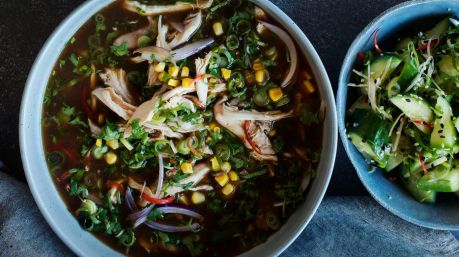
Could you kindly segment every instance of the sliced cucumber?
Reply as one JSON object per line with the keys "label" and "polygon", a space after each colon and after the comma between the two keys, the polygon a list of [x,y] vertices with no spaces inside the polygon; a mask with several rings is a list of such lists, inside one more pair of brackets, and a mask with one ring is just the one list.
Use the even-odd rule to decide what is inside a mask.
{"label": "sliced cucumber", "polygon": [[459,132],[459,118],[455,118],[453,122],[455,127],[458,132]]}
{"label": "sliced cucumber", "polygon": [[[384,82],[400,64],[402,61],[401,57],[397,55],[393,54],[384,54],[386,55],[381,55],[373,57],[370,61],[370,79],[374,80],[375,82],[378,78],[381,79],[381,82]],[[364,70],[365,74],[366,70]]]}
{"label": "sliced cucumber", "polygon": [[409,57],[410,58],[406,58],[405,62],[399,77],[398,82],[402,91],[406,91],[404,90],[411,84],[412,80],[416,77],[418,73],[418,69],[414,61]]}
{"label": "sliced cucumber", "polygon": [[438,166],[427,174],[420,178],[418,182],[418,188],[422,190],[429,190],[439,192],[455,192],[459,190],[459,169],[449,169],[445,167],[440,165]]}
{"label": "sliced cucumber", "polygon": [[440,96],[437,99],[437,103],[435,108],[440,115],[435,119],[434,126],[430,141],[431,146],[438,149],[453,149],[456,140],[456,136],[457,132],[452,121],[452,110],[450,105],[444,97]]}
{"label": "sliced cucumber", "polygon": [[[437,66],[438,64],[439,71],[440,71],[448,75],[448,76],[455,77],[459,76],[459,70],[456,68],[459,68],[454,65],[453,58],[449,55],[444,55],[438,63]],[[457,57],[455,61],[457,65],[459,65],[459,61]]]}
{"label": "sliced cucumber", "polygon": [[434,117],[433,111],[432,111],[430,106],[423,98],[416,95],[398,95],[391,98],[390,97],[390,101],[402,111],[407,117],[411,119],[418,128],[423,132],[427,134],[431,131],[430,127],[426,126],[428,124],[432,124]]}
{"label": "sliced cucumber", "polygon": [[349,109],[349,112],[352,113],[356,110],[359,109],[370,109],[370,105],[368,100],[368,96],[366,95],[362,95],[355,101]]}
{"label": "sliced cucumber", "polygon": [[385,168],[390,154],[390,149],[388,145],[390,142],[389,134],[390,124],[383,120],[371,110],[357,109],[353,114],[348,127],[349,137],[358,150],[367,158],[373,160],[380,168]]}
{"label": "sliced cucumber", "polygon": [[394,96],[395,96],[400,93],[401,89],[401,88],[398,82],[399,81],[399,77],[395,77],[393,78],[392,78],[388,84],[387,83],[386,90],[387,96],[390,98]]}
{"label": "sliced cucumber", "polygon": [[[385,168],[386,171],[390,171],[399,166],[403,161],[411,152],[413,146],[408,137],[402,134],[400,137],[397,149],[397,151],[392,153],[389,158],[387,164]],[[394,132],[392,135],[392,142],[394,142],[396,135]]]}
{"label": "sliced cucumber", "polygon": [[410,194],[417,200],[422,203],[435,203],[437,194],[435,191],[429,190],[423,190],[418,187],[418,184],[419,178],[414,175],[412,175],[406,178],[404,177],[401,179],[405,187]]}
{"label": "sliced cucumber", "polygon": [[449,20],[449,18],[444,18],[444,19],[437,23],[433,28],[426,32],[425,33],[426,38],[429,39],[437,39],[441,37],[448,32],[449,27],[450,29],[451,24]]}
{"label": "sliced cucumber", "polygon": [[404,156],[401,155],[397,153],[392,153],[394,154],[391,154],[387,162],[385,169],[386,171],[390,171],[394,169],[400,165],[403,162]]}

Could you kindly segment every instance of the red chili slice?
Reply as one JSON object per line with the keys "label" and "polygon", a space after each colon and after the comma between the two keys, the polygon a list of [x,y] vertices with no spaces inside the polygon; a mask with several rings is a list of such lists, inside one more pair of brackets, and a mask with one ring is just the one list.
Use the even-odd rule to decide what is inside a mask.
{"label": "red chili slice", "polygon": [[435,46],[439,46],[438,45],[440,42],[440,40],[436,39],[429,41],[421,45],[416,49],[420,51],[422,50],[426,50],[429,46],[430,45],[434,44]]}
{"label": "red chili slice", "polygon": [[191,96],[186,96],[184,97],[192,101],[197,107],[201,109],[205,109],[207,107],[201,103],[197,97]]}
{"label": "red chili slice", "polygon": [[423,160],[423,157],[422,152],[418,152],[418,158],[424,172],[424,175],[427,175],[428,173],[428,171]]}
{"label": "red chili slice", "polygon": [[246,138],[249,143],[252,147],[254,151],[260,154],[262,154],[261,153],[258,147],[253,141],[249,133],[250,121],[249,122],[248,120],[243,123],[243,128],[245,135]]}
{"label": "red chili slice", "polygon": [[377,53],[380,54],[382,53],[382,51],[379,47],[377,41],[377,36],[380,30],[379,28],[375,30],[373,40],[374,47]]}
{"label": "red chili slice", "polygon": [[117,181],[113,181],[109,180],[106,183],[107,187],[112,188],[112,187],[116,187],[120,192],[124,191],[124,188],[122,184]]}
{"label": "red chili slice", "polygon": [[413,124],[414,123],[418,125],[424,126],[432,129],[434,127],[430,124],[428,124],[422,121],[418,120],[413,120]]}
{"label": "red chili slice", "polygon": [[69,171],[64,171],[60,176],[55,179],[59,182],[61,182],[65,180],[69,177],[70,174]]}
{"label": "red chili slice", "polygon": [[174,197],[171,197],[173,196],[167,198],[159,199],[142,194],[141,198],[144,200],[149,202],[153,204],[168,204],[173,202],[174,201]]}
{"label": "red chili slice", "polygon": [[359,58],[363,61],[366,61],[366,57],[364,53],[362,52],[358,52],[358,54],[357,54]]}

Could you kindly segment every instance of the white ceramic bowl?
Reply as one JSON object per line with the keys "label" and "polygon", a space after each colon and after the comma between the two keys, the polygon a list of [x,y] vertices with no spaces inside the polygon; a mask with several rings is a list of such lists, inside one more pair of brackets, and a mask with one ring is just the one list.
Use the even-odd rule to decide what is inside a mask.
{"label": "white ceramic bowl", "polygon": [[[123,256],[109,247],[81,228],[77,221],[70,213],[54,185],[46,164],[44,150],[42,144],[42,133],[41,124],[43,99],[48,80],[54,66],[64,46],[78,29],[99,10],[109,4],[113,0],[92,0],[84,3],[65,19],[46,42],[38,56],[28,77],[22,101],[19,124],[21,153],[25,173],[30,189],[39,208],[47,221],[55,232],[78,256]],[[271,2],[264,0],[254,0],[255,3],[263,8],[289,32],[297,43],[307,60],[319,87],[320,93],[327,108],[323,136],[323,147],[317,176],[313,181],[303,203],[299,207],[282,228],[264,243],[241,255],[243,256],[276,256],[289,246],[305,227],[311,219],[318,207],[326,191],[332,172],[335,159],[337,143],[337,125],[336,110],[333,92],[325,69],[318,55],[308,39],[293,21]]]}

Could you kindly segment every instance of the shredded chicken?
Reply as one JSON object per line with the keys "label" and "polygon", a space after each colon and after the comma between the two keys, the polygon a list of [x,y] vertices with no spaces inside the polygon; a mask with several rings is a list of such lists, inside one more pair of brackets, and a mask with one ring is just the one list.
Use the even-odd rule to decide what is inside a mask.
{"label": "shredded chicken", "polygon": [[208,89],[209,88],[207,79],[205,75],[211,56],[212,56],[210,52],[205,56],[205,58],[204,59],[198,58],[195,60],[196,70],[196,89],[199,100],[201,104],[205,106],[207,101],[207,97]]}
{"label": "shredded chicken", "polygon": [[112,69],[106,68],[104,73],[100,73],[100,77],[104,82],[107,86],[109,86],[126,102],[131,104],[135,103],[135,99],[129,90],[126,79],[126,72],[122,69]]}
{"label": "shredded chicken", "polygon": [[[170,51],[178,46],[187,42],[191,37],[200,27],[202,23],[202,15],[201,11],[197,11],[199,12],[189,14],[185,19],[183,23],[184,28],[183,32],[175,31],[173,35],[168,35],[169,31],[169,26],[163,22],[163,15],[159,16],[158,23],[158,34],[156,40],[156,46],[164,49]],[[169,43],[167,39],[168,36],[172,37]]]}
{"label": "shredded chicken", "polygon": [[151,120],[153,117],[155,108],[159,105],[159,103],[161,96],[165,91],[167,87],[162,87],[161,89],[157,90],[151,99],[141,104],[135,111],[131,117],[130,116],[129,123],[130,123],[135,120],[139,120],[141,124]]}
{"label": "shredded chicken", "polygon": [[153,64],[149,64],[148,75],[147,84],[151,86],[161,84],[161,82],[158,83],[158,76],[159,74],[155,71],[154,66]]}
{"label": "shredded chicken", "polygon": [[181,2],[179,1],[174,4],[164,5],[150,5],[142,4],[137,1],[126,1],[124,3],[124,7],[128,10],[147,16],[153,16],[163,14],[180,12],[198,9],[205,9],[209,8],[212,4],[214,0],[197,0],[195,4],[191,3]]}
{"label": "shredded chicken", "polygon": [[[190,188],[187,190],[194,191],[203,190],[208,191],[213,190],[213,187],[209,185],[205,185],[197,186],[208,174],[211,170],[207,163],[201,163],[196,165],[195,165],[193,174],[192,175],[177,182],[176,184],[182,185],[186,185],[187,184],[192,183]],[[163,197],[174,195],[181,192],[185,191],[186,190],[182,187],[174,185],[173,185],[166,188],[165,192]]]}
{"label": "shredded chicken", "polygon": [[168,44],[169,48],[172,49],[188,41],[193,35],[200,27],[202,23],[202,15],[201,11],[199,11],[195,13],[190,13],[185,19],[183,23],[183,28],[184,26],[183,32],[181,32],[177,31],[174,36],[174,37]]}
{"label": "shredded chicken", "polygon": [[156,20],[151,17],[148,17],[148,22],[150,23],[146,26],[135,31],[122,35],[116,39],[113,43],[113,45],[118,46],[123,45],[121,44],[126,43],[129,49],[134,49],[139,47],[138,40],[140,37],[146,35],[151,32],[154,27],[156,26],[157,22]]}
{"label": "shredded chicken", "polygon": [[167,24],[163,24],[163,16],[161,15],[158,20],[158,33],[156,41],[156,46],[164,49],[170,51],[171,49],[168,44],[166,38],[169,28]]}
{"label": "shredded chicken", "polygon": [[88,117],[88,124],[92,135],[96,137],[97,136],[100,134],[101,130],[101,128],[90,119]]}
{"label": "shredded chicken", "polygon": [[[229,106],[224,103],[228,99],[225,97],[215,104],[214,109],[215,118],[218,123],[239,137],[247,148],[253,151],[252,154],[256,159],[261,160],[277,161],[277,157],[274,152],[270,141],[267,135],[272,128],[274,121],[290,117],[293,115],[293,110],[286,113],[284,113],[277,111],[266,112],[248,111],[244,111],[238,110],[238,108],[234,106]],[[249,122],[247,127],[246,122]]]}
{"label": "shredded chicken", "polygon": [[106,88],[98,88],[92,91],[92,94],[95,96],[110,109],[114,112],[119,116],[125,120],[128,120],[136,110],[136,107],[126,102],[118,95],[116,93],[110,86]]}
{"label": "shredded chicken", "polygon": [[146,130],[146,132],[151,134],[156,132],[157,131],[161,132],[162,136],[164,136],[170,138],[176,138],[180,139],[184,137],[183,136],[181,133],[175,132],[168,126],[164,124],[156,125],[158,124],[153,124],[150,122],[146,122],[142,124]]}

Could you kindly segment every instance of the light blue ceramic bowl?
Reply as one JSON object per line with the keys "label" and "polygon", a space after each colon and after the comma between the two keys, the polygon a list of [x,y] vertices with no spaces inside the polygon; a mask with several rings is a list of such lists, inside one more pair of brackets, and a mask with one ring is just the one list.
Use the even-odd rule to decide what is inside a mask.
{"label": "light blue ceramic bowl", "polygon": [[348,85],[353,67],[358,60],[357,54],[360,50],[364,52],[373,48],[372,36],[375,30],[379,28],[378,38],[380,42],[397,35],[397,32],[413,24],[428,24],[429,18],[437,21],[439,17],[454,14],[459,15],[459,1],[443,0],[429,0],[425,1],[410,1],[391,8],[372,21],[355,39],[348,51],[341,69],[337,99],[339,130],[344,147],[362,182],[372,196],[384,207],[396,215],[412,223],[429,228],[445,230],[459,230],[459,199],[443,198],[433,205],[419,203],[406,192],[403,187],[392,183],[383,177],[383,172],[380,168],[373,172],[369,172],[369,166],[361,155],[346,136],[345,127],[346,115],[348,92]]}
{"label": "light blue ceramic bowl", "polygon": [[[41,117],[43,99],[48,79],[55,63],[66,44],[75,32],[94,14],[113,0],[94,0],[86,2],[72,13],[56,30],[47,41],[36,60],[27,81],[22,101],[19,126],[21,153],[24,169],[29,186],[36,202],[44,217],[59,237],[79,256],[122,256],[113,250],[98,240],[91,234],[82,230],[77,221],[69,212],[54,185],[46,165],[42,143]],[[313,46],[297,25],[290,18],[271,2],[264,0],[253,0],[281,24],[292,36],[299,46],[299,52],[303,54],[308,62],[318,85],[322,99],[326,107],[323,136],[323,147],[317,175],[310,185],[309,191],[303,202],[280,230],[269,238],[267,242],[241,255],[243,256],[277,256],[293,242],[309,222],[316,211],[326,191],[332,172],[335,158],[337,143],[337,125],[336,110],[333,93],[328,76],[322,63]]]}

